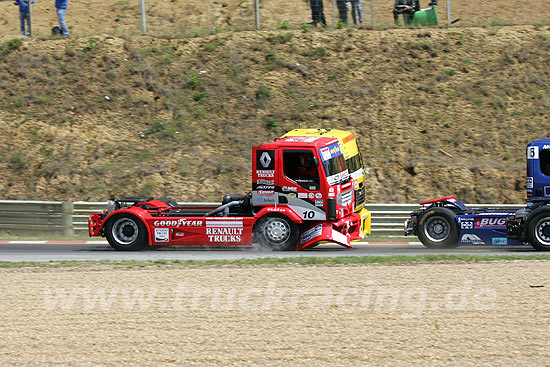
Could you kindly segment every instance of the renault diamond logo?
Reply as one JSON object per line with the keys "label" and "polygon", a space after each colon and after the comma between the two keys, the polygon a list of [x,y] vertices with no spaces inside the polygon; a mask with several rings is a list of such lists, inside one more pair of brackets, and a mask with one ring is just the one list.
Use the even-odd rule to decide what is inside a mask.
{"label": "renault diamond logo", "polygon": [[271,162],[271,158],[268,153],[269,152],[263,152],[260,158],[260,162],[264,168],[267,168]]}

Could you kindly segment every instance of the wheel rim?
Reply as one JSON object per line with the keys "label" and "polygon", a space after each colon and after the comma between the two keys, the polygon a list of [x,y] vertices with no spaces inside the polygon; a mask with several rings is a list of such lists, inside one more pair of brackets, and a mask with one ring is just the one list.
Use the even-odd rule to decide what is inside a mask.
{"label": "wheel rim", "polygon": [[269,243],[277,245],[283,243],[289,239],[291,233],[290,226],[285,220],[278,218],[270,218],[265,224],[264,229],[264,233],[265,237]]}
{"label": "wheel rim", "polygon": [[138,227],[134,220],[127,218],[121,218],[115,222],[112,228],[112,234],[116,241],[122,245],[129,245],[138,238]]}
{"label": "wheel rim", "polygon": [[437,243],[445,241],[450,235],[450,226],[449,222],[445,219],[441,217],[433,217],[428,219],[424,228],[424,233],[427,238],[431,241]]}
{"label": "wheel rim", "polygon": [[538,242],[545,246],[550,246],[550,217],[545,217],[538,221],[535,227],[535,236]]}

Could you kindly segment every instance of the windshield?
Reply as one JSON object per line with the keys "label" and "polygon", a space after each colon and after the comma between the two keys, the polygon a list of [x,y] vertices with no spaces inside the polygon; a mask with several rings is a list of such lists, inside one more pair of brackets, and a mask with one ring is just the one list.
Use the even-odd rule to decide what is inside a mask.
{"label": "windshield", "polygon": [[335,185],[349,180],[349,173],[339,145],[335,143],[327,147],[321,148],[319,150],[321,157],[324,170],[327,177],[327,180],[330,185]]}
{"label": "windshield", "polygon": [[355,172],[361,169],[362,167],[362,163],[360,154],[356,154],[356,155],[346,160],[346,164],[349,171],[350,172]]}

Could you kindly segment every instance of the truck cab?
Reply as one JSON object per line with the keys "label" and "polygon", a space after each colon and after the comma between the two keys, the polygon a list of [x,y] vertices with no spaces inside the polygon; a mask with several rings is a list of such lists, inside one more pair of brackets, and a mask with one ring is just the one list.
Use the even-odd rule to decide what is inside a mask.
{"label": "truck cab", "polygon": [[355,208],[355,212],[359,214],[361,218],[361,233],[362,237],[370,235],[371,231],[371,213],[365,208],[366,190],[366,183],[364,167],[361,154],[354,134],[348,131],[333,129],[321,129],[307,128],[305,129],[294,129],[286,133],[281,137],[328,137],[337,139],[342,150],[348,171],[353,180],[355,198],[354,202]]}
{"label": "truck cab", "polygon": [[314,221],[337,220],[345,217],[354,212],[354,195],[352,179],[345,164],[343,153],[337,139],[333,138],[305,137],[287,137],[268,143],[253,148],[253,176],[251,205],[256,208],[284,206],[290,209],[299,216],[301,221]]}
{"label": "truck cab", "polygon": [[550,200],[550,139],[546,138],[530,142],[527,147],[527,180],[526,184],[527,194],[527,202],[531,203],[543,200]]}

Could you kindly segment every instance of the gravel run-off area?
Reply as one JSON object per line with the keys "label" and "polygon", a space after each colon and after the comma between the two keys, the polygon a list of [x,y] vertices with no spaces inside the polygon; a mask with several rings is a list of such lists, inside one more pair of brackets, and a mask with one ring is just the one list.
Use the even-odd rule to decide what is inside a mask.
{"label": "gravel run-off area", "polygon": [[2,318],[0,325],[0,366],[128,366],[217,365],[422,365],[548,365],[550,358],[549,308],[550,292],[550,261],[512,261],[500,262],[333,266],[156,267],[136,269],[106,267],[54,269],[30,268],[1,270],[0,299]]}

